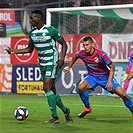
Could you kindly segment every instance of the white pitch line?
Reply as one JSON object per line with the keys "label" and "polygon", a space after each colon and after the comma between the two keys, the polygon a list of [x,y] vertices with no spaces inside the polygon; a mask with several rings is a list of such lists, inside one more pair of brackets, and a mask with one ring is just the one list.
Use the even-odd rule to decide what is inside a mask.
{"label": "white pitch line", "polygon": [[[123,106],[119,105],[121,106],[117,105],[106,105],[102,104],[104,105],[101,105],[97,104],[99,105],[93,104],[92,105],[92,106],[101,107],[110,107],[123,108],[124,107],[125,109],[124,103]],[[30,103],[32,102],[29,102],[24,100],[22,101],[12,101],[13,103],[17,103],[15,102],[20,103],[25,102],[26,103]],[[33,103],[38,104],[43,104],[48,103],[46,101],[42,102],[40,102],[34,101]],[[77,104],[73,104],[74,107],[75,106],[84,105],[81,103],[82,104],[79,103]],[[64,101],[65,105],[72,105],[71,103],[65,103]]]}

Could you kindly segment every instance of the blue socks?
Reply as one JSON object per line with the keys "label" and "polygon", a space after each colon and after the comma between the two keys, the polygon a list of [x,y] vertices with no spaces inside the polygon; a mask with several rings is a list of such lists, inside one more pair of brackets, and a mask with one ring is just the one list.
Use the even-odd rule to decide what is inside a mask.
{"label": "blue socks", "polygon": [[133,115],[133,103],[131,98],[129,96],[128,99],[124,100],[123,101],[126,107],[129,108],[129,109]]}
{"label": "blue socks", "polygon": [[79,95],[84,104],[86,108],[90,108],[89,98],[89,94],[88,91],[83,91],[85,92],[79,93]]}
{"label": "blue socks", "polygon": [[[86,108],[90,108],[89,98],[89,94],[88,91],[83,91],[85,92],[79,93],[79,95]],[[124,100],[123,101],[125,105],[131,112],[133,115],[133,103],[131,98],[129,96],[128,99]]]}

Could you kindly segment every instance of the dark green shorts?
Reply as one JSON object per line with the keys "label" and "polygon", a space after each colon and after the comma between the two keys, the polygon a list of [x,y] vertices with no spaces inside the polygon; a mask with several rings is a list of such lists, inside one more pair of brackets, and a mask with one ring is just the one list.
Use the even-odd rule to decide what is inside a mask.
{"label": "dark green shorts", "polygon": [[46,66],[40,66],[41,74],[41,75],[44,81],[44,78],[51,78],[55,79],[57,76],[57,66],[53,65],[50,65]]}

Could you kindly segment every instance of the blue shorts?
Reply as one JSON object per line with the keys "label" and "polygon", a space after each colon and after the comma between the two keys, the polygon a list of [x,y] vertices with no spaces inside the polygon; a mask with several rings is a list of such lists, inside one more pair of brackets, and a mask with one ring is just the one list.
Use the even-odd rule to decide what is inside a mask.
{"label": "blue shorts", "polygon": [[[83,79],[86,80],[87,80],[90,85],[91,85],[93,90],[99,85],[100,86],[107,91],[111,93],[114,93],[112,91],[106,90],[108,89],[104,87],[106,86],[108,80],[108,76],[100,77],[96,77],[89,75],[88,75]],[[112,84],[114,89],[118,87],[119,86],[121,85],[115,80],[117,79],[113,78],[112,80]]]}

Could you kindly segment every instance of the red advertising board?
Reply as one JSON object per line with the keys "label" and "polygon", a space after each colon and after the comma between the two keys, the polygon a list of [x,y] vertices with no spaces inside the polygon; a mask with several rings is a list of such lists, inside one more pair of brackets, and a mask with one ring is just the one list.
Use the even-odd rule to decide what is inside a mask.
{"label": "red advertising board", "polygon": [[[67,51],[65,59],[65,63],[69,63],[71,60],[74,54],[83,48],[82,45],[83,45],[82,40],[85,36],[91,36],[93,38],[94,42],[95,45],[93,45],[97,48],[102,48],[102,34],[79,34],[81,35],[75,34],[68,34],[70,35],[65,35],[63,36],[64,38],[67,43]],[[35,50],[31,53],[23,54],[19,54],[11,55],[11,63],[14,64],[36,64],[38,63],[37,58],[37,53]],[[25,37],[12,37],[11,42],[11,47],[14,49],[20,49],[24,48],[28,46],[28,36],[23,36]],[[61,51],[61,45],[57,44],[57,46],[59,50],[60,53]],[[80,59],[75,62],[79,64],[83,63]]]}
{"label": "red advertising board", "polygon": [[8,24],[13,25],[15,24],[15,14],[14,10],[0,10],[0,23]]}
{"label": "red advertising board", "polygon": [[[11,63],[14,64],[38,64],[38,59],[36,50],[34,49],[35,50],[31,53],[21,54],[12,54],[11,57]],[[24,36],[22,37],[12,37],[11,40],[11,48],[16,49],[22,49],[27,47],[28,45],[28,36]]]}
{"label": "red advertising board", "polygon": [[[81,35],[75,34],[69,34],[71,35],[67,35],[63,36],[65,40],[67,43],[67,49],[68,47],[66,56],[65,61],[65,63],[69,63],[75,53],[82,49],[83,47],[82,48],[83,44],[82,41],[85,36],[91,36],[93,38],[94,42],[96,48],[102,48],[102,34],[79,34]],[[80,59],[75,62],[79,64],[83,63]],[[58,45],[59,49],[60,52],[61,50],[61,46]]]}

